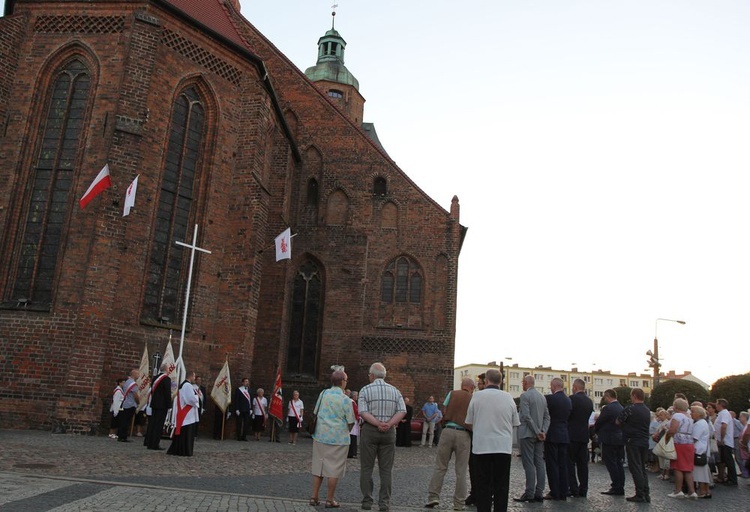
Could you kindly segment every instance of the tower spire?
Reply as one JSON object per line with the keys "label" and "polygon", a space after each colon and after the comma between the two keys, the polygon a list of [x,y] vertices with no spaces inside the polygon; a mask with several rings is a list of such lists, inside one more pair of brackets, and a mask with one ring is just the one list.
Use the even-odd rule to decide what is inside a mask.
{"label": "tower spire", "polygon": [[334,3],[331,7],[333,11],[332,12],[332,30],[335,30],[335,20],[336,12],[335,10],[338,6],[339,5]]}

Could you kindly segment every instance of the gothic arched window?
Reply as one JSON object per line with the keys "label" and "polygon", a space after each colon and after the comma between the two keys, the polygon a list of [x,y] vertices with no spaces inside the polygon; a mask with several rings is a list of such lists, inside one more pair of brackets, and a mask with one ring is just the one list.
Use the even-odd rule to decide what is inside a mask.
{"label": "gothic arched window", "polygon": [[46,99],[47,109],[40,132],[41,145],[36,162],[32,170],[33,178],[31,194],[24,213],[20,247],[11,299],[15,301],[22,300],[44,307],[51,305],[54,287],[54,280],[62,237],[71,199],[71,191],[75,170],[78,166],[78,152],[85,134],[85,118],[91,98],[91,72],[80,59],[72,59],[56,70]]}
{"label": "gothic arched window", "polygon": [[183,286],[187,276],[187,263],[189,259],[189,252],[181,246],[176,245],[174,241],[186,241],[192,224],[196,223],[198,187],[200,182],[201,156],[205,143],[207,122],[205,104],[194,85],[188,87],[179,94],[173,106],[162,181],[159,196],[150,257],[148,261],[148,279],[144,296],[143,311],[144,319],[169,323],[177,323],[183,308]]}
{"label": "gothic arched window", "polygon": [[387,182],[385,178],[381,177],[377,177],[374,181],[373,188],[373,194],[376,195],[383,196],[387,194]]}
{"label": "gothic arched window", "polygon": [[379,325],[383,326],[406,327],[422,327],[423,273],[418,264],[412,259],[406,256],[401,256],[388,263],[381,277],[381,292],[379,320]]}
{"label": "gothic arched window", "polygon": [[310,178],[307,185],[307,206],[312,207],[317,207],[319,198],[318,183],[315,178]]}
{"label": "gothic arched window", "polygon": [[291,323],[287,359],[287,371],[293,374],[316,375],[317,370],[321,322],[323,311],[323,282],[319,267],[311,261],[307,261],[298,270],[293,283]]}

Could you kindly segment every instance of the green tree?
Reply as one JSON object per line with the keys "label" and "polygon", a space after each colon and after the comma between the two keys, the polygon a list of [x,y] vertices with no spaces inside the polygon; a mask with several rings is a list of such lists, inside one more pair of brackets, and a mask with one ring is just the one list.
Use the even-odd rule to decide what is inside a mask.
{"label": "green tree", "polygon": [[[632,388],[625,386],[613,388],[617,396],[618,402],[624,407],[631,405],[630,395]],[[600,401],[600,409],[607,404],[602,396],[602,398]]]}
{"label": "green tree", "polygon": [[648,403],[651,410],[655,410],[659,407],[667,408],[673,405],[675,393],[682,393],[687,397],[688,403],[699,400],[705,403],[709,398],[709,392],[699,384],[692,381],[681,379],[667,380],[662,382],[653,389],[650,397]]}
{"label": "green tree", "polygon": [[746,410],[750,404],[750,373],[747,374],[727,376],[718,380],[712,385],[711,396],[714,400],[721,398],[726,399],[729,403],[729,410],[734,411],[739,415],[740,411]]}

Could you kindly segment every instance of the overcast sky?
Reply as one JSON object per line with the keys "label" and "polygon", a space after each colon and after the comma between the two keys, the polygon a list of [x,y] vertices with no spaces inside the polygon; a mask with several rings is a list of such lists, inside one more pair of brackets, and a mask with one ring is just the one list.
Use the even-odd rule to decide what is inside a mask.
{"label": "overcast sky", "polygon": [[[748,372],[750,277],[748,143],[750,136],[750,3],[745,1],[635,0],[620,2],[553,0],[481,0],[463,3],[448,0],[372,1],[337,0],[336,27],[347,42],[346,65],[358,80],[365,100],[365,121],[375,122],[380,140],[401,169],[447,210],[454,194],[461,203],[461,223],[470,228],[460,257],[456,365],[495,360],[524,365],[640,372],[647,368],[645,351],[652,348],[657,317],[685,320],[687,325],[659,321],[658,334],[664,370],[690,371],[709,384],[721,376]],[[242,0],[242,13],[302,70],[315,64],[318,38],[331,27],[331,0]]]}
{"label": "overcast sky", "polygon": [[[347,42],[346,66],[358,78],[365,103],[365,121],[374,122],[385,148],[403,170],[447,210],[454,194],[460,198],[462,224],[470,228],[460,257],[456,365],[494,360],[529,365],[642,372],[647,368],[645,351],[652,348],[657,318],[686,320],[686,325],[658,321],[658,337],[665,370],[690,371],[709,384],[721,376],[749,371],[750,277],[748,143],[750,136],[750,4],[743,1],[646,0],[622,2],[542,0],[452,2],[442,0],[376,1],[338,0],[336,27]],[[331,1],[310,0],[242,1],[243,14],[301,69],[315,64],[318,38],[330,27]]]}

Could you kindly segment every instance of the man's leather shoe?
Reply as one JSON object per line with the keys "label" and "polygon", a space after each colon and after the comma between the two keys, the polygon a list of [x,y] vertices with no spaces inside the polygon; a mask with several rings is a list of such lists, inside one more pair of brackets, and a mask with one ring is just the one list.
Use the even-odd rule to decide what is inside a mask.
{"label": "man's leather shoe", "polygon": [[543,496],[543,500],[554,500],[555,498],[549,493],[547,493],[547,494]]}
{"label": "man's leather shoe", "polygon": [[465,500],[464,504],[467,506],[472,506],[476,504],[474,496],[469,495]]}
{"label": "man's leather shoe", "polygon": [[534,502],[535,500],[534,496],[522,495],[521,497],[512,499],[516,502]]}
{"label": "man's leather shoe", "polygon": [[544,501],[544,497],[540,496],[535,496],[533,500],[535,502],[542,502]]}
{"label": "man's leather shoe", "polygon": [[607,491],[602,491],[601,494],[606,495],[618,496],[622,496],[624,495],[624,491],[616,491],[611,489]]}
{"label": "man's leather shoe", "polygon": [[626,497],[626,501],[630,502],[643,503],[647,501],[642,497],[638,496],[637,496]]}

